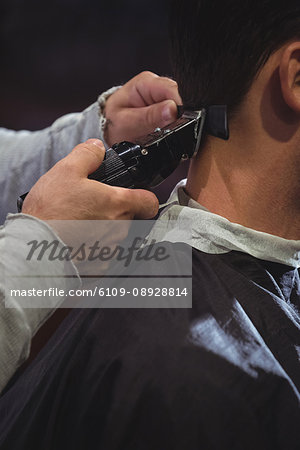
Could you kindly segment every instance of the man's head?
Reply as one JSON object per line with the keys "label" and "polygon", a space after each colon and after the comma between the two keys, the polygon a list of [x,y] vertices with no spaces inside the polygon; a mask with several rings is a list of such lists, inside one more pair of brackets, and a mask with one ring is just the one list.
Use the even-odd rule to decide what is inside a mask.
{"label": "man's head", "polygon": [[174,75],[179,85],[179,89],[184,105],[197,108],[201,105],[218,104],[228,104],[230,114],[237,108],[250,88],[254,79],[271,55],[283,45],[292,40],[300,38],[300,0],[174,0],[171,17],[172,54],[174,70]]}
{"label": "man's head", "polygon": [[193,109],[214,104],[227,104],[229,113],[229,126],[230,138],[227,142],[207,135],[196,158],[192,159],[186,188],[191,197],[213,212],[221,215],[232,221],[258,230],[292,239],[300,239],[300,209],[299,205],[300,185],[300,0],[173,0],[171,21],[172,51],[174,73],[184,105]]}

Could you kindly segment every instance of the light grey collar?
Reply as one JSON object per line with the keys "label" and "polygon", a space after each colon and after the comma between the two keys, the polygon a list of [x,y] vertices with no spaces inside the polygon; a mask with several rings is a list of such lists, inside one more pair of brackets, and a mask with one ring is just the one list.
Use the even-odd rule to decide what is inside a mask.
{"label": "light grey collar", "polygon": [[182,180],[177,184],[170,197],[158,219],[149,236],[152,239],[186,243],[197,249],[206,253],[215,254],[227,253],[234,250],[247,253],[259,259],[271,261],[298,268],[300,267],[300,241],[289,240],[245,227],[239,224],[233,223],[221,216],[212,213],[195,201],[187,196],[183,188],[186,184],[186,180]]}

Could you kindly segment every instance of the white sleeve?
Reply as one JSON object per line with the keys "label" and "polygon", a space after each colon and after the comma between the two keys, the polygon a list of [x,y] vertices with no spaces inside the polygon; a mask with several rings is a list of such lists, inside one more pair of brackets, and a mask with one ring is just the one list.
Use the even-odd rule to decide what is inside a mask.
{"label": "white sleeve", "polygon": [[[50,127],[43,130],[33,132],[27,131],[14,131],[0,128],[0,189],[1,195],[0,224],[4,222],[8,212],[16,212],[16,202],[19,195],[30,190],[37,180],[58,161],[65,156],[78,144],[90,138],[99,138],[104,141],[103,132],[106,120],[103,113],[105,106],[106,99],[121,86],[110,89],[99,96],[98,101],[82,112],[69,114],[58,119]],[[58,240],[61,247],[65,245],[46,223],[33,217],[22,214],[13,214],[8,216],[5,226],[0,227],[0,393],[18,367],[25,361],[29,354],[32,337],[48,318],[63,301],[65,297],[43,297],[46,303],[39,308],[24,308],[24,300],[13,294],[17,274],[28,273],[28,265],[24,258],[20,258],[21,249],[34,235],[36,240],[45,241]],[[77,270],[73,264],[60,261],[51,262],[43,260],[30,269],[38,280],[40,276],[40,287],[44,290],[55,287],[66,292],[81,285]],[[21,280],[23,291],[32,288],[32,278],[24,276]],[[52,276],[45,277],[45,273]],[[69,275],[64,278],[62,274]]]}
{"label": "white sleeve", "polygon": [[58,119],[48,128],[38,131],[14,131],[0,128],[0,191],[1,195],[0,224],[3,224],[7,214],[17,212],[16,201],[21,194],[28,192],[35,182],[57,162],[68,154],[78,144],[90,138],[99,138],[104,141],[103,128],[105,124],[105,118],[103,114],[106,99],[119,87],[114,87],[100,95],[98,101],[80,113],[74,113],[66,115]]}
{"label": "white sleeve", "polygon": [[[52,287],[67,293],[69,289],[76,289],[81,285],[78,273],[72,262],[56,260],[51,262],[46,259],[28,263],[24,257],[27,243],[34,237],[38,241],[58,241],[59,249],[65,245],[46,223],[28,215],[18,214],[9,216],[4,226],[0,228],[0,366],[0,393],[18,367],[29,357],[31,339],[40,327],[63,301],[65,296],[46,295],[47,290]],[[33,285],[41,289],[46,294],[37,298],[38,307],[24,307],[24,301],[30,299],[18,295],[16,289],[27,291],[31,289]],[[33,297],[29,306],[33,306],[35,301]]]}

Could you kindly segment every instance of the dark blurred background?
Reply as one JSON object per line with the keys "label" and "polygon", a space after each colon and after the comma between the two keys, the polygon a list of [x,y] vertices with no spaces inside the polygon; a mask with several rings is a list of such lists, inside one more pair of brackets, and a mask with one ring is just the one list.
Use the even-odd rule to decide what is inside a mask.
{"label": "dark blurred background", "polygon": [[[162,75],[172,75],[168,49],[168,0],[108,0],[52,0],[48,2],[41,0],[0,0],[0,54],[1,60],[0,83],[0,126],[15,129],[24,129],[35,130],[48,126],[58,117],[69,112],[80,111],[95,101],[101,92],[114,85],[122,84],[141,71],[150,70]],[[181,176],[182,168],[179,174],[159,190],[160,198],[164,200],[171,186]]]}

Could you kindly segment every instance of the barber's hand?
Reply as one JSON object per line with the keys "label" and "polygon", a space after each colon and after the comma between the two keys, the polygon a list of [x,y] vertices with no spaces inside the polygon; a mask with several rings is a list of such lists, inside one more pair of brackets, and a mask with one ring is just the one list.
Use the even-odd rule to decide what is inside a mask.
{"label": "barber's hand", "polygon": [[176,120],[177,114],[177,105],[182,103],[175,81],[165,77],[160,77],[152,72],[142,72],[127,83],[108,98],[105,109],[105,113],[107,120],[107,127],[105,133],[105,139],[109,146],[114,144],[123,140],[133,141],[134,139],[151,132],[157,127],[163,127]]}
{"label": "barber's hand", "polygon": [[23,205],[22,212],[44,220],[112,220],[125,219],[129,220],[134,218],[145,219],[154,217],[158,210],[158,200],[154,194],[145,190],[136,190],[110,186],[87,178],[89,174],[93,173],[100,165],[104,158],[105,150],[102,142],[96,139],[89,139],[88,141],[75,147],[69,155],[57,163],[53,168],[40,178],[27,195]]}

